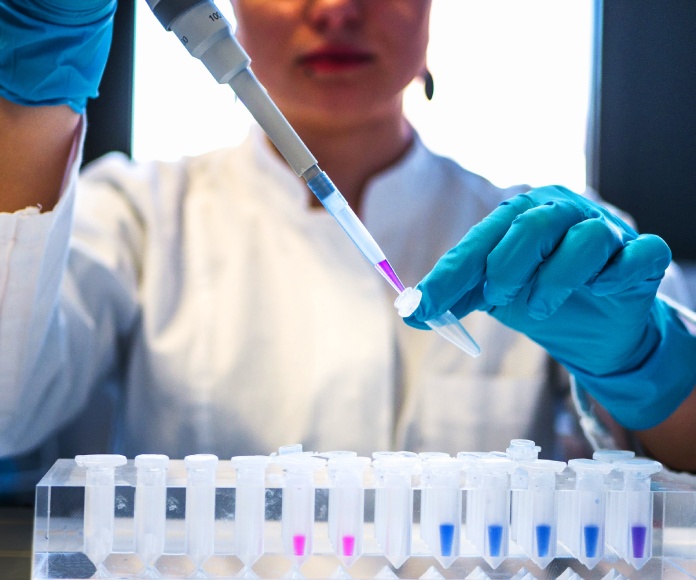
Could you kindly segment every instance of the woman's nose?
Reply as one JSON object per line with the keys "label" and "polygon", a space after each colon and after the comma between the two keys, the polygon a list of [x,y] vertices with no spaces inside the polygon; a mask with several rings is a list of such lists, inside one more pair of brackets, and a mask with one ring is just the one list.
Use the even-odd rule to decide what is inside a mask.
{"label": "woman's nose", "polygon": [[[362,9],[362,5],[365,0],[312,0],[309,7],[308,16],[313,25],[321,30],[354,26],[359,22]],[[369,1],[382,1],[380,0],[366,0]]]}

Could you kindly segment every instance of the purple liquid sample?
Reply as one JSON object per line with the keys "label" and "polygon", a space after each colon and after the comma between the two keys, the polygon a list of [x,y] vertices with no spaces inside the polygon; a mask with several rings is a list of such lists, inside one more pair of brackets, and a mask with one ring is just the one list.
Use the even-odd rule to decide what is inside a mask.
{"label": "purple liquid sample", "polygon": [[496,557],[500,556],[501,548],[502,544],[503,530],[503,525],[489,525],[488,528],[489,553],[491,557]]}
{"label": "purple liquid sample", "polygon": [[536,528],[537,552],[539,558],[545,557],[549,555],[550,542],[551,534],[551,525],[537,525]]}
{"label": "purple liquid sample", "polygon": [[631,527],[632,549],[633,558],[643,558],[644,556],[645,547],[647,531],[647,527],[640,525],[635,525]]}
{"label": "purple liquid sample", "polygon": [[448,523],[446,524],[441,524],[439,527],[440,535],[441,555],[444,557],[448,557],[452,555],[453,542],[454,538],[454,525]]}
{"label": "purple liquid sample", "polygon": [[586,558],[593,558],[597,556],[597,552],[599,536],[599,527],[596,525],[588,525],[584,527],[585,552]]}
{"label": "purple liquid sample", "polygon": [[306,542],[306,536],[302,534],[298,534],[293,536],[293,550],[295,556],[300,556],[304,555]]}
{"label": "purple liquid sample", "polygon": [[400,280],[387,260],[385,259],[377,264],[375,266],[386,279],[395,290],[400,293],[404,291],[405,287]]}
{"label": "purple liquid sample", "polygon": [[355,546],[355,537],[352,535],[346,535],[342,537],[342,541],[343,555],[349,557],[353,555]]}

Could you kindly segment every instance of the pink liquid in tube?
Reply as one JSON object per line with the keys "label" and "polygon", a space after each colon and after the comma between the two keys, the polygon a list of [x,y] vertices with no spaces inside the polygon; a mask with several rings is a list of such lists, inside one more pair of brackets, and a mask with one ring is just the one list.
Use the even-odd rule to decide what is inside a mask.
{"label": "pink liquid in tube", "polygon": [[293,536],[293,550],[295,556],[300,556],[304,555],[305,549],[306,540],[306,536],[302,534],[298,534]]}

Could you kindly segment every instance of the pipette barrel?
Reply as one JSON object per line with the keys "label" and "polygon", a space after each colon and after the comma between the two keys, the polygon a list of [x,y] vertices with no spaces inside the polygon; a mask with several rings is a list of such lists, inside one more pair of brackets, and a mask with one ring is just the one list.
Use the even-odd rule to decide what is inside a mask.
{"label": "pipette barrel", "polygon": [[150,454],[142,454],[135,457],[136,477],[135,504],[134,512],[135,544],[136,552],[147,567],[151,567],[164,551],[165,539],[166,511],[166,478],[169,459],[166,455]]}
{"label": "pipette barrel", "polygon": [[234,539],[235,553],[246,567],[251,567],[264,552],[265,496],[265,472],[270,459],[266,456],[239,456],[232,458],[231,462],[236,471],[235,522],[235,534]]}
{"label": "pipette barrel", "polygon": [[85,493],[84,502],[84,528],[83,532],[84,544],[83,550],[85,554],[95,566],[99,570],[103,562],[112,551],[114,531],[115,489],[115,468],[126,464],[126,459],[123,455],[98,454],[94,455],[79,455],[74,458],[77,465],[86,469]]}
{"label": "pipette barrel", "polygon": [[210,454],[197,454],[184,457],[187,471],[185,525],[186,553],[198,569],[214,552],[215,510],[215,474],[218,462],[217,456]]}

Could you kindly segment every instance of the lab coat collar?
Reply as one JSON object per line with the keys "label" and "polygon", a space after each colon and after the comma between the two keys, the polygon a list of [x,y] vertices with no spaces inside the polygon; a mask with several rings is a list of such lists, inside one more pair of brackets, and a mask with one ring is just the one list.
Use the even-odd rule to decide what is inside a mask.
{"label": "lab coat collar", "polygon": [[[414,130],[413,140],[409,148],[398,161],[369,179],[364,194],[366,198],[379,192],[394,191],[394,186],[406,183],[415,183],[423,179],[424,169],[428,167],[432,155],[423,143],[418,133]],[[251,145],[255,161],[258,165],[261,172],[282,183],[289,196],[304,207],[308,206],[310,193],[303,179],[298,177],[285,161],[273,149],[259,125],[252,125],[248,139]]]}

